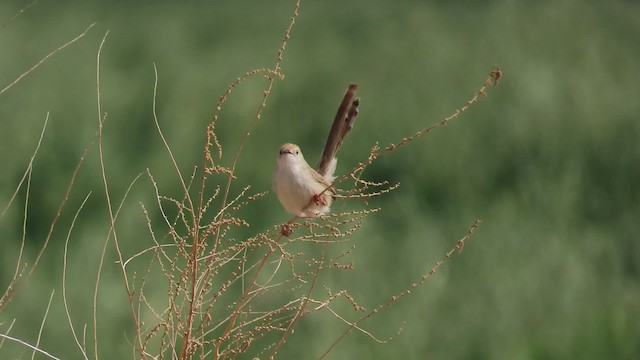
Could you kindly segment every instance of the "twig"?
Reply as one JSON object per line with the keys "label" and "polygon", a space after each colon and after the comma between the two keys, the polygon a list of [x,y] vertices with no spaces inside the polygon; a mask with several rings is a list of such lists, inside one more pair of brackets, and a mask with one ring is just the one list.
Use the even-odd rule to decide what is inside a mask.
{"label": "twig", "polygon": [[20,344],[40,353],[52,359],[56,360],[60,360],[60,359],[52,355],[47,352],[36,347],[24,341],[14,337],[4,334],[0,333],[0,337],[4,339],[10,340]]}
{"label": "twig", "polygon": [[[133,293],[124,266],[123,256],[121,251],[115,224],[115,216],[111,200],[106,173],[103,146],[102,147],[104,121],[106,116],[102,114],[101,105],[100,80],[100,58],[102,50],[110,30],[108,30],[103,37],[98,50],[96,60],[96,94],[98,122],[98,144],[99,162],[104,191],[109,215],[110,225],[109,233],[107,239],[112,235],[120,265],[120,267],[128,297],[131,312],[137,330],[139,345],[143,344],[139,332],[139,325],[133,301]],[[96,332],[94,332],[94,341],[95,357],[98,358],[98,354],[97,349],[98,345]]]}
{"label": "twig", "polygon": [[348,334],[359,325],[358,324],[376,314],[395,303],[401,298],[407,295],[416,288],[424,283],[438,270],[440,266],[448,260],[454,252],[462,253],[465,241],[471,237],[480,223],[480,220],[476,220],[471,226],[464,237],[457,241],[455,246],[448,251],[442,259],[435,264],[429,272],[423,275],[415,282],[411,284],[409,288],[394,296],[392,296],[390,300],[378,306],[352,323],[329,347],[318,359],[322,359]]}
{"label": "twig", "polygon": [[68,322],[74,339],[84,358],[88,359],[87,355],[86,350],[81,344],[76,333],[71,317],[68,304],[66,290],[67,290],[66,285],[67,260],[68,250],[68,246],[72,231],[75,225],[75,223],[80,213],[90,196],[92,192],[89,192],[79,207],[75,214],[73,218],[66,237],[65,241],[63,259],[63,267],[62,290],[63,300],[65,312],[67,316]]}
{"label": "twig", "polygon": [[9,24],[21,15],[27,10],[38,2],[40,0],[34,0],[21,9],[15,14],[5,21],[5,22],[0,29],[4,30]]}
{"label": "twig", "polygon": [[[48,315],[53,298],[55,291],[56,290],[52,290],[42,321],[39,330],[38,335],[35,346],[38,347],[40,343],[43,329]],[[36,351],[34,350],[32,354],[32,360],[35,358]]]}
{"label": "twig", "polygon": [[26,240],[26,232],[28,213],[28,209],[31,185],[31,178],[33,170],[33,163],[40,147],[47,125],[49,117],[49,112],[47,112],[42,130],[38,141],[36,147],[23,176],[6,206],[0,215],[0,218],[4,216],[6,212],[9,208],[17,195],[26,178],[27,180],[24,209],[23,214],[22,235],[21,244],[14,274],[7,287],[2,297],[0,297],[0,309],[2,309],[6,299],[16,283],[19,276],[23,273],[24,269],[22,265],[22,257]]}
{"label": "twig", "polygon": [[41,60],[26,71],[0,91],[0,96],[7,91],[16,84],[23,78],[32,72],[47,60],[54,55],[68,46],[79,40],[81,38],[86,35],[86,33],[97,23],[93,23],[88,27],[79,35],[73,39],[62,45],[45,56]]}

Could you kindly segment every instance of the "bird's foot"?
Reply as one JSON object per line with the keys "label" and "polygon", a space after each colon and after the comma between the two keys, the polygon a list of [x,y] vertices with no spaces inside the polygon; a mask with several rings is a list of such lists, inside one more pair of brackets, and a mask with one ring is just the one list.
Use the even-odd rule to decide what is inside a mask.
{"label": "bird's foot", "polygon": [[286,237],[288,237],[293,231],[293,230],[289,223],[287,223],[282,225],[281,234]]}
{"label": "bird's foot", "polygon": [[321,194],[316,194],[314,195],[313,195],[312,199],[315,203],[317,205],[327,206],[327,201],[323,198]]}

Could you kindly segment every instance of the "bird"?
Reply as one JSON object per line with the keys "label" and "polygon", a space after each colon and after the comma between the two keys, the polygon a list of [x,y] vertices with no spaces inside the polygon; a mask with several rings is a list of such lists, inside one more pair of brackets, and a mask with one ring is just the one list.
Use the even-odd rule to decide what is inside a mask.
{"label": "bird", "polygon": [[330,213],[330,207],[335,195],[335,189],[331,186],[334,180],[337,163],[336,153],[342,145],[345,137],[351,130],[359,110],[360,98],[355,96],[357,84],[349,84],[328,135],[323,152],[317,165],[314,169],[307,163],[299,146],[291,143],[286,143],[280,146],[277,162],[272,178],[273,187],[278,198],[284,209],[293,215],[302,218],[318,217]]}

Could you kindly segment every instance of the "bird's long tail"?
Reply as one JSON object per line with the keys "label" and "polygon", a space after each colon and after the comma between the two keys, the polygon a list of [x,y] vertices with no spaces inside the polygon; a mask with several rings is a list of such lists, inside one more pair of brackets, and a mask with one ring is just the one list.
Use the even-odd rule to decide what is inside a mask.
{"label": "bird's long tail", "polygon": [[336,154],[343,142],[345,137],[352,128],[357,115],[360,102],[360,98],[355,96],[357,84],[350,84],[343,98],[331,128],[321,157],[315,169],[327,180],[332,181],[334,177],[335,168],[337,163]]}

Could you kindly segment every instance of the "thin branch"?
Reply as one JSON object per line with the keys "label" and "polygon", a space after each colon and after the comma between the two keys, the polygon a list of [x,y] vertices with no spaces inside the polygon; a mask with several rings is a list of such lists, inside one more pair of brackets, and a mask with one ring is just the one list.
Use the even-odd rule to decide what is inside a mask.
{"label": "thin branch", "polygon": [[68,250],[68,246],[72,231],[75,225],[75,223],[80,213],[90,196],[92,192],[89,192],[79,207],[74,216],[69,229],[65,242],[63,258],[63,275],[62,282],[63,300],[65,312],[67,316],[68,322],[74,339],[84,358],[88,359],[87,355],[86,350],[81,344],[76,333],[71,317],[68,304],[66,290],[67,290],[66,283],[67,261]]}
{"label": "thin branch", "polygon": [[35,0],[30,3],[21,9],[15,14],[5,21],[5,22],[0,29],[3,30],[12,22],[21,15],[27,10],[38,2],[40,0]]}
{"label": "thin branch", "polygon": [[153,107],[153,116],[156,127],[160,136],[171,159],[174,167],[179,178],[186,198],[189,203],[193,223],[191,236],[193,241],[192,248],[192,260],[190,264],[191,268],[190,294],[189,309],[187,314],[185,334],[183,341],[183,346],[181,358],[186,359],[192,324],[196,305],[194,300],[197,286],[197,274],[198,264],[197,260],[199,245],[199,220],[196,216],[195,209],[187,186],[172,151],[161,130],[158,120],[156,109],[157,90],[158,80],[158,76],[156,64],[154,63],[154,70]]}
{"label": "thin branch", "polygon": [[304,315],[305,308],[309,301],[312,292],[315,287],[318,277],[320,273],[324,268],[324,262],[327,246],[326,242],[323,247],[321,258],[318,262],[316,270],[312,278],[312,280],[307,293],[303,300],[300,304],[296,313],[294,317],[289,324],[285,332],[282,336],[279,341],[274,347],[270,355],[269,354],[269,359],[273,359],[280,348],[285,342],[293,332],[295,327],[299,321]]}
{"label": "thin branch", "polygon": [[189,191],[179,167],[171,149],[160,127],[156,110],[157,100],[158,75],[157,68],[155,63],[153,63],[154,72],[153,103],[152,109],[154,121],[157,130],[170,157],[175,170],[177,174],[181,184],[190,206],[193,215],[194,227],[198,227],[197,226],[194,207]]}
{"label": "thin branch", "polygon": [[14,274],[7,287],[3,295],[0,299],[0,309],[2,309],[5,302],[5,298],[10,294],[17,281],[18,278],[23,274],[25,267],[22,266],[22,258],[26,241],[26,233],[31,184],[33,169],[33,163],[41,145],[48,122],[50,113],[47,112],[41,133],[37,143],[36,147],[23,176],[16,188],[16,189],[6,206],[0,215],[0,218],[4,216],[7,211],[16,197],[26,178],[27,182],[25,196],[23,216],[22,233],[21,243]]}
{"label": "thin branch", "polygon": [[35,149],[33,154],[30,159],[29,163],[26,170],[21,179],[12,196],[0,215],[0,217],[3,217],[8,209],[11,205],[18,193],[22,185],[25,180],[30,174],[33,169],[33,163],[41,145],[43,138],[48,122],[50,113],[47,112],[41,133]]}
{"label": "thin branch", "polygon": [[[96,282],[94,290],[93,303],[93,316],[94,344],[95,358],[98,359],[97,354],[97,312],[98,308],[97,304],[99,287],[100,279],[106,253],[107,246],[109,242],[110,237],[110,233],[109,233],[104,243],[98,267],[98,271],[96,277]],[[129,185],[117,210],[115,214],[115,220],[117,220],[118,216],[126,198],[127,198],[133,186],[141,176],[142,174],[141,172]],[[136,328],[138,332],[140,331],[136,323]]]}
{"label": "thin branch", "polygon": [[[399,148],[412,142],[418,138],[438,128],[445,126],[480,100],[480,98],[485,97],[488,86],[497,86],[502,76],[502,72],[499,67],[494,66],[490,73],[487,75],[483,84],[463,106],[457,109],[450,115],[442,119],[436,123],[416,132],[410,136],[406,137],[395,143],[390,144],[386,148],[382,149],[377,144],[372,147],[370,154],[367,160],[358,164],[345,174],[335,179],[332,184],[326,187],[318,196],[323,194],[331,189],[336,189],[334,185],[344,181],[349,178],[356,178],[370,165],[381,156],[394,151]],[[313,205],[313,198],[307,206]]]}
{"label": "thin branch", "polygon": [[[9,325],[8,329],[6,331],[5,335],[8,335],[11,331],[16,322],[16,319],[14,318]],[[1,340],[0,338],[0,350],[1,350],[5,340],[3,337]],[[4,324],[3,322],[2,324]]]}
{"label": "thin branch", "polygon": [[[110,223],[110,230],[107,239],[112,235],[120,265],[121,272],[123,277],[128,298],[131,312],[137,331],[139,344],[141,345],[142,341],[139,335],[139,324],[134,305],[133,293],[124,266],[123,256],[121,250],[115,225],[116,218],[114,212],[106,176],[105,163],[103,147],[103,129],[106,113],[103,118],[101,106],[100,77],[100,59],[102,50],[110,30],[108,30],[103,37],[98,50],[96,60],[96,93],[98,120],[98,145],[99,161],[104,192],[108,210]],[[97,347],[98,347],[97,338],[94,338],[95,342],[94,346],[95,352],[95,357],[98,358]]]}
{"label": "thin branch", "polygon": [[71,192],[75,183],[75,180],[80,169],[89,150],[88,146],[80,158],[73,172],[64,196],[51,223],[45,240],[34,262],[27,273],[17,285],[12,292],[7,291],[0,300],[0,309],[10,303],[15,296],[29,279],[35,270],[47,247],[57,223],[68,200]]}
{"label": "thin branch", "polygon": [[20,344],[31,349],[40,353],[50,358],[56,360],[61,360],[60,359],[52,355],[47,352],[36,347],[24,341],[14,337],[4,334],[0,333],[0,337],[4,339],[10,340]]}
{"label": "thin branch", "polygon": [[434,265],[429,272],[421,276],[417,281],[413,283],[406,289],[400,293],[394,296],[392,296],[390,300],[378,306],[352,323],[328,348],[318,359],[324,359],[334,347],[348,334],[353,330],[363,321],[371,317],[394,304],[401,298],[407,295],[416,288],[424,284],[455,252],[461,253],[464,247],[465,241],[469,239],[480,224],[480,220],[476,220],[471,226],[464,237],[458,240],[455,246],[448,251],[443,258]]}
{"label": "thin branch", "polygon": [[[275,78],[271,76],[268,80],[267,89],[264,91],[263,100],[259,107],[256,115],[242,138],[234,156],[231,167],[232,171],[228,178],[222,201],[222,208],[226,204],[229,194],[232,180],[234,179],[234,171],[241,152],[245,143],[249,137],[253,129],[261,118],[262,111],[266,106]],[[238,302],[236,308],[222,337],[223,338],[229,335],[229,331],[234,328],[235,322],[245,301],[253,286],[257,277],[268,257],[275,251],[272,249],[262,258],[261,262],[256,271],[253,278],[247,287],[241,298]],[[276,63],[273,72],[280,73],[283,56],[292,29],[295,23],[297,17],[300,4],[300,0],[297,0],[295,6],[288,28],[286,29],[282,45],[278,52]],[[218,246],[220,232],[219,231],[214,242],[214,248]],[[219,342],[216,346],[215,356],[217,359],[221,342]],[[277,242],[283,235],[279,235]],[[204,188],[204,175],[203,177],[203,190]]]}
{"label": "thin branch", "polygon": [[[43,319],[40,326],[36,343],[36,345],[34,346],[38,347],[40,343],[43,329],[47,318],[55,291],[56,290],[52,290],[43,318]],[[35,358],[36,351],[34,350],[32,354],[32,360]]]}
{"label": "thin branch", "polygon": [[73,39],[62,45],[48,54],[44,57],[37,63],[30,68],[22,74],[12,82],[3,88],[0,92],[0,96],[7,91],[16,84],[23,78],[28,75],[36,69],[47,60],[54,55],[68,46],[74,43],[87,34],[88,32],[96,23],[93,23],[87,27],[82,33]]}

